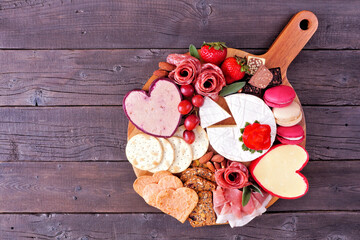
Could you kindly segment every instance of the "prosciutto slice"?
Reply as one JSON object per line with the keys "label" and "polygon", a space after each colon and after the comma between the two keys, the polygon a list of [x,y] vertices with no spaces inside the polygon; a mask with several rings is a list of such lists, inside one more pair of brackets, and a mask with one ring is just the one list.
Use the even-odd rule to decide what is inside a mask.
{"label": "prosciutto slice", "polygon": [[222,88],[226,85],[225,78],[222,71],[219,67],[215,65],[210,63],[205,63],[207,64],[203,64],[201,68],[201,72],[197,78],[195,82],[195,86],[194,86],[197,93],[204,96],[208,96],[214,100],[215,102],[218,98],[218,95]]}
{"label": "prosciutto slice", "polygon": [[230,162],[232,163],[225,168],[221,168],[215,172],[215,176],[216,182],[220,187],[225,188],[237,189],[242,188],[248,185],[248,180],[249,174],[248,170],[246,166],[239,162]]}
{"label": "prosciutto slice", "polygon": [[188,55],[182,54],[170,54],[167,58],[167,62],[176,66],[174,70],[169,73],[169,78],[175,81],[177,84],[182,85],[187,85],[192,83],[197,77],[201,70],[201,65],[200,61],[196,58]]}
{"label": "prosciutto slice", "polygon": [[217,218],[216,223],[219,224],[229,223],[231,227],[238,227],[243,226],[250,222],[254,218],[260,215],[266,211],[265,207],[269,202],[271,200],[272,196],[264,192],[262,197],[261,193],[253,192],[247,205],[243,207],[241,204],[242,200],[242,191],[237,189],[222,188],[218,186],[216,190],[213,191],[213,200],[214,208]]}

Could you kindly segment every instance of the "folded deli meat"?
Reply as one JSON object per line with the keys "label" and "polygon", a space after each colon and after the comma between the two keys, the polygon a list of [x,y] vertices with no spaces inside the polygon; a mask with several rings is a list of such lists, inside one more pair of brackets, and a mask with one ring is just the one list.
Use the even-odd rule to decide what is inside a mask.
{"label": "folded deli meat", "polygon": [[267,194],[254,193],[252,194],[248,203],[246,206],[242,206],[242,191],[238,189],[231,189],[218,187],[213,193],[214,208],[217,216],[216,224],[229,223],[231,227],[236,227],[243,226],[249,222],[255,217],[265,212],[266,210],[265,206],[268,204],[271,199],[271,195]]}

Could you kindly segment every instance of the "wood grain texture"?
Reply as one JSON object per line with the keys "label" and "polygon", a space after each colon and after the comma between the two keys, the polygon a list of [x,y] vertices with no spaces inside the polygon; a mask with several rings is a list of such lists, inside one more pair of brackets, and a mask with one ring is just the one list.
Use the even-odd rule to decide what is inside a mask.
{"label": "wood grain texture", "polygon": [[[4,106],[0,111],[0,161],[117,161],[121,160],[125,161],[126,157],[124,153],[126,144],[128,120],[125,116],[121,107],[69,107],[65,108],[59,107],[52,108],[46,107],[19,107],[13,108]],[[307,121],[307,149],[312,160],[359,159],[359,148],[360,140],[359,136],[360,126],[357,121],[360,117],[360,107],[325,107],[305,106],[304,109]]]}
{"label": "wood grain texture", "polygon": [[[111,239],[115,240],[158,239],[214,239],[218,240],[223,239],[316,239],[356,239],[360,234],[360,212],[312,212],[310,213],[292,213],[278,214],[280,213],[267,214],[255,219],[245,226],[240,228],[231,228],[228,226],[218,226],[199,228],[194,229],[187,223],[181,224],[174,219],[168,216],[156,214],[88,214],[82,215],[74,214],[70,214],[8,215],[9,214],[0,215],[0,234],[3,240],[24,239],[53,239],[106,240]],[[309,229],[317,229],[312,231]]]}
{"label": "wood grain texture", "polygon": [[359,151],[360,153],[359,144],[360,139],[359,130],[360,107],[311,107],[309,106],[304,108],[307,121],[307,145],[306,147],[310,155],[310,158],[327,160],[340,158],[349,159],[359,159]]}
{"label": "wood grain texture", "polygon": [[82,107],[58,108],[0,108],[0,161],[99,161],[116,160],[125,159],[124,153],[126,141],[126,132],[127,120],[124,115],[122,108],[118,107]]}
{"label": "wood grain texture", "polygon": [[[0,163],[0,213],[47,213],[51,212],[72,213],[102,212],[111,213],[158,212],[160,211],[146,204],[144,200],[133,191],[132,186],[135,179],[130,163],[126,162],[37,162],[23,162],[11,163]],[[309,192],[302,198],[295,200],[279,200],[276,204],[269,208],[269,212],[273,212],[317,210],[348,210],[360,211],[359,197],[360,191],[360,176],[358,172],[360,161],[340,161],[310,162],[302,171],[309,181],[310,187]]]}
{"label": "wood grain texture", "polygon": [[[165,60],[167,55],[171,53],[182,53],[188,51],[184,49],[150,49],[148,50],[52,50],[16,51],[12,50],[0,51],[0,106],[53,106],[82,105],[121,105],[123,97],[127,92],[135,88],[141,88],[157,67],[157,63]],[[288,78],[298,95],[303,105],[360,105],[360,96],[358,76],[359,72],[356,59],[360,59],[360,51],[309,51],[303,50],[290,66],[287,72]],[[260,50],[243,49],[256,55],[264,52]]]}
{"label": "wood grain texture", "polygon": [[[306,48],[313,49],[323,48],[342,49],[360,49],[359,41],[360,31],[358,27],[360,6],[359,1],[351,0],[346,2],[335,0],[330,3],[308,0],[299,2],[295,0],[285,1],[277,0],[270,3],[264,0],[253,2],[247,2],[212,0],[207,1],[201,0],[169,1],[164,0],[150,1],[130,1],[98,0],[90,3],[85,0],[74,1],[70,0],[42,1],[38,0],[10,0],[1,3],[0,48],[38,49],[81,48],[185,48],[191,43],[199,45],[204,41],[225,41],[235,48],[268,48],[283,27],[296,12],[306,9],[314,12],[318,17],[321,23],[318,32]],[[258,9],[267,9],[262,12]]]}

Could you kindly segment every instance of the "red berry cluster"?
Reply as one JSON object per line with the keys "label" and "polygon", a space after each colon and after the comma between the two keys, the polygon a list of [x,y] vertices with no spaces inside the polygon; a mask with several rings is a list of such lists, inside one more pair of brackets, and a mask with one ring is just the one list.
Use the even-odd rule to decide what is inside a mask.
{"label": "red berry cluster", "polygon": [[179,103],[178,107],[178,111],[183,115],[185,115],[190,114],[185,118],[184,125],[186,129],[183,134],[183,138],[187,143],[191,144],[193,143],[195,139],[195,135],[193,131],[192,130],[198,125],[200,121],[199,117],[195,114],[190,112],[195,108],[193,107],[200,107],[202,106],[204,102],[204,98],[200,95],[194,95],[194,87],[191,85],[182,85],[180,88],[182,95],[188,99],[183,100]]}

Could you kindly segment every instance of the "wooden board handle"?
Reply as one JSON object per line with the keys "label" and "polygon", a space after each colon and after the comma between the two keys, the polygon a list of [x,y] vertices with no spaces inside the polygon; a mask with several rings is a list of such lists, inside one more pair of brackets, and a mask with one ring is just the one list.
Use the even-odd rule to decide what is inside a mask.
{"label": "wooden board handle", "polygon": [[266,58],[266,66],[269,68],[277,67],[281,67],[282,76],[286,76],[287,69],[290,64],[293,60],[299,53],[314,34],[318,27],[318,20],[315,14],[309,11],[304,10],[294,15],[292,18],[276,39],[267,52],[262,57]]}

